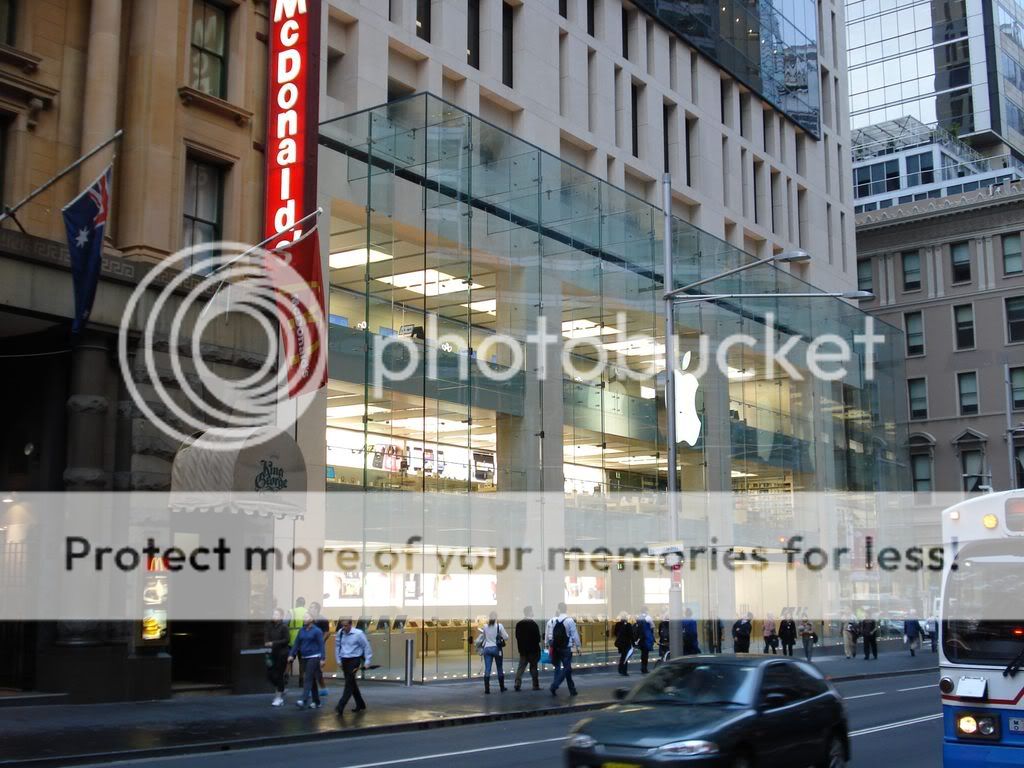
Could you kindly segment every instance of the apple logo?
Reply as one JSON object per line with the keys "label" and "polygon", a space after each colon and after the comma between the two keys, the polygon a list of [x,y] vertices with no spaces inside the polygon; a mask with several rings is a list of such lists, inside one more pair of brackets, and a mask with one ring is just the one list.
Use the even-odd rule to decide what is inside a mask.
{"label": "apple logo", "polygon": [[692,447],[696,444],[700,434],[701,422],[696,410],[696,396],[700,381],[691,373],[685,372],[689,365],[691,358],[691,352],[687,351],[683,357],[680,371],[674,372],[674,388],[676,437],[677,441],[683,441]]}

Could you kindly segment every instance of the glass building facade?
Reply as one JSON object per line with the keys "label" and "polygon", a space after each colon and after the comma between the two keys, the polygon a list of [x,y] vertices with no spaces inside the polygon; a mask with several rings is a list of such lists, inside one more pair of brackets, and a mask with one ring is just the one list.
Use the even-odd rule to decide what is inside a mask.
{"label": "glass building facade", "polygon": [[[465,552],[511,545],[528,530],[572,548],[612,540],[668,541],[667,517],[642,499],[667,485],[664,291],[748,263],[752,257],[676,218],[670,220],[674,281],[667,287],[663,272],[664,214],[649,204],[431,95],[417,95],[322,124],[319,193],[329,217],[329,380],[326,410],[327,489],[399,492],[392,512],[368,511],[367,493],[342,517],[327,516],[328,547],[399,547],[413,535],[438,551]],[[783,271],[761,266],[712,283],[715,292],[772,294],[768,297],[679,303],[674,311],[678,344],[687,370],[697,373],[691,404],[700,423],[679,447],[677,471],[682,491],[769,493],[781,503],[717,522],[698,508],[684,513],[683,534],[689,541],[763,542],[780,531],[855,525],[842,515],[796,521],[792,500],[802,491],[902,490],[909,482],[902,434],[903,336],[893,327],[878,323],[872,374],[855,336],[864,332],[867,315],[841,300],[785,298],[786,293],[816,291]],[[622,605],[664,610],[668,579],[631,572],[545,574],[536,585],[514,591],[485,568],[462,573],[457,585],[418,565],[413,579],[391,584],[396,575],[333,574],[325,593],[350,594],[342,609],[369,617],[400,613],[402,620],[368,623],[387,670],[401,667],[399,639],[418,632],[417,678],[472,674],[474,661],[463,640],[468,626],[495,606],[508,627],[528,602],[539,609],[564,598],[585,626],[585,660],[605,660],[608,617]],[[784,566],[738,580],[729,597],[712,596],[695,575],[685,598],[698,616],[729,615],[740,606],[778,611],[775,600],[798,600]],[[496,519],[442,500],[498,498],[517,491],[543,491],[563,499],[558,516],[526,507]],[[844,377],[826,381],[808,371],[806,351],[824,333],[845,341],[855,354]],[[772,352],[788,342],[792,370],[773,363]],[[602,500],[625,495],[634,500],[612,514]],[[543,326],[555,341],[542,347],[530,341]],[[721,341],[737,333],[750,338],[723,349]]]}
{"label": "glass building facade", "polygon": [[698,2],[679,0],[634,0],[636,6],[644,10],[710,58],[718,65],[816,137],[820,136],[821,99],[819,81],[816,12],[813,0],[778,0],[774,3],[763,0],[705,0]]}
{"label": "glass building facade", "polygon": [[993,90],[993,98],[997,99],[1002,109],[1003,132],[1008,140],[1024,152],[1024,4],[1018,0],[1000,0],[994,3],[996,47],[998,54],[996,86]]}

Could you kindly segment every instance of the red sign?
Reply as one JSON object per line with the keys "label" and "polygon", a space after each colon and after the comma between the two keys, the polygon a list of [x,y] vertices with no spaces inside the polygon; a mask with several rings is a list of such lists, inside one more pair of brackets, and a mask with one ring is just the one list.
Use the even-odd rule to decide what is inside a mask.
{"label": "red sign", "polygon": [[[285,351],[289,397],[318,389],[326,384],[327,366],[315,364],[316,357],[326,353],[323,344],[324,292],[320,253],[316,237],[304,237],[317,222],[311,218],[298,227],[297,223],[317,209],[318,112],[321,9],[322,0],[271,0],[268,72],[268,101],[266,150],[265,238],[274,238],[269,247],[280,252],[311,292],[320,310],[317,323],[306,311],[300,312],[307,322],[295,322],[293,313],[280,312],[282,340]],[[296,304],[292,287],[275,282],[282,304]],[[302,364],[295,350],[312,355],[314,362]]]}

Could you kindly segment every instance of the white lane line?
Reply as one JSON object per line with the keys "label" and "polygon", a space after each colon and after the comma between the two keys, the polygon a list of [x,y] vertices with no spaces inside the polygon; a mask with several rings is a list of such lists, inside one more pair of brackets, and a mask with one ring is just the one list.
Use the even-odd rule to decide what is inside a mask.
{"label": "white lane line", "polygon": [[485,752],[556,742],[565,741],[565,735],[560,737],[490,746],[472,749],[428,755],[355,765],[347,765],[342,768],[378,768],[382,766],[388,766],[467,755]]}
{"label": "white lane line", "polygon": [[843,697],[845,701],[870,697],[885,695],[885,692],[875,692],[877,693],[872,693],[850,696],[845,696]]}
{"label": "white lane line", "polygon": [[939,719],[943,717],[942,713],[930,715],[911,719],[888,724],[854,731],[849,733],[849,737],[871,734],[927,722]]}
{"label": "white lane line", "polygon": [[896,692],[904,692],[920,690],[928,689],[936,687],[934,683],[928,685],[912,687],[900,689]]}

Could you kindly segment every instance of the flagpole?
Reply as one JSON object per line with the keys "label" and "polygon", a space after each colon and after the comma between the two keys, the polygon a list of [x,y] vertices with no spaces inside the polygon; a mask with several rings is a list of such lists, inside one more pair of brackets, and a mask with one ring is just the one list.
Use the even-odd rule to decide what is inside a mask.
{"label": "flagpole", "polygon": [[0,223],[9,218],[13,219],[18,210],[40,194],[48,189],[88,160],[119,139],[123,136],[123,129],[119,129],[113,136],[93,149],[59,172],[12,207],[5,207],[0,215]]}

